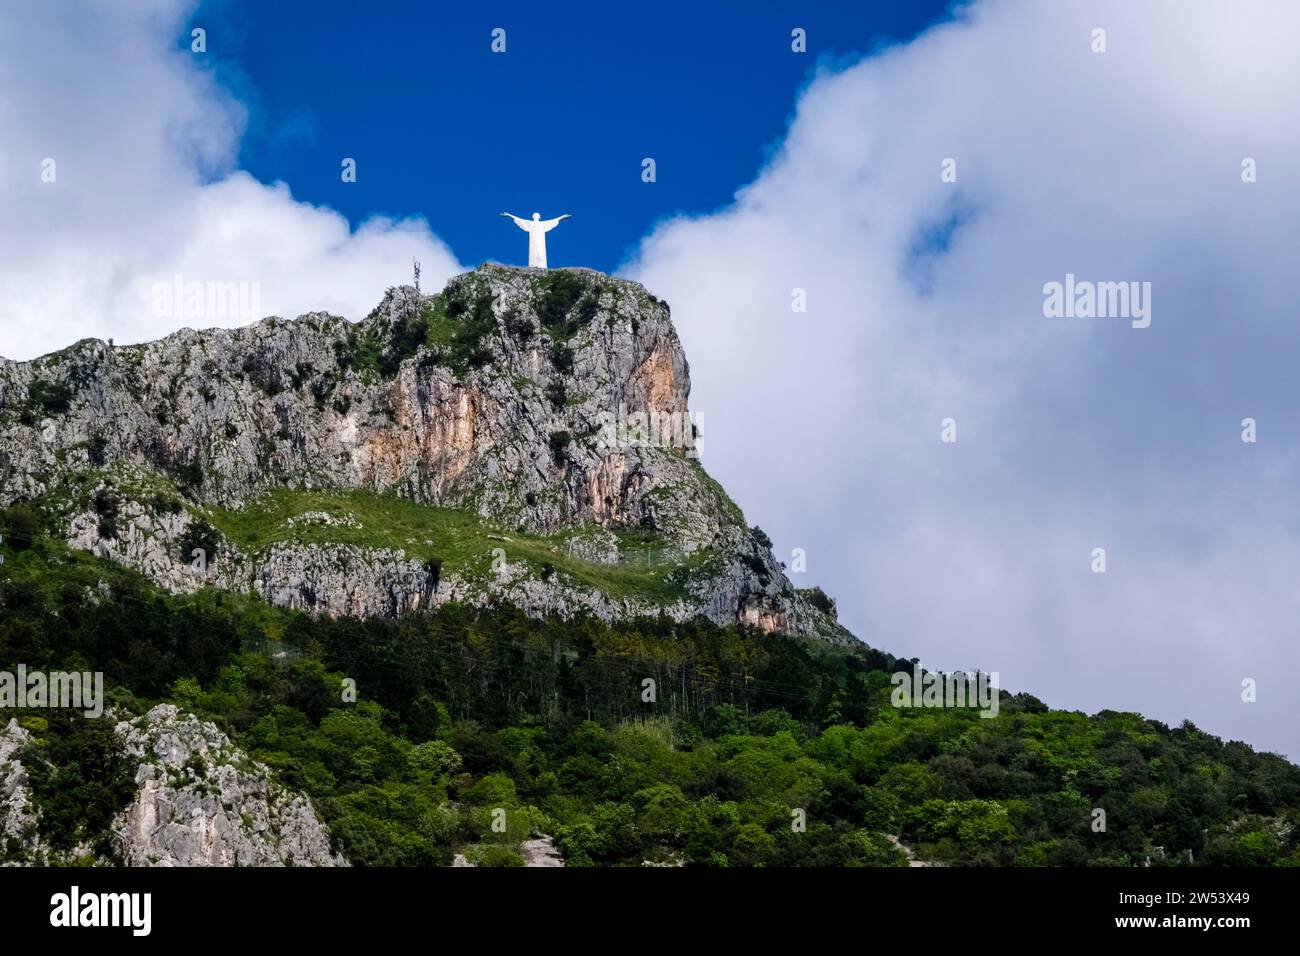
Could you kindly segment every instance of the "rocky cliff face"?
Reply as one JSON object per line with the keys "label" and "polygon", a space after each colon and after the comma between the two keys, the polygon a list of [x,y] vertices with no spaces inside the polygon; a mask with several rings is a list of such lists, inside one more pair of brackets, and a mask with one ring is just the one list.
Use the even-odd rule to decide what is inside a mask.
{"label": "rocky cliff face", "polygon": [[37,816],[31,802],[28,775],[18,755],[31,741],[31,735],[12,719],[0,731],[0,838],[11,855],[20,847],[22,856],[38,861],[44,860],[48,851],[39,834]]}
{"label": "rocky cliff face", "polygon": [[24,755],[33,737],[13,719],[0,732],[0,838],[5,839],[5,854],[10,860],[45,865],[90,859],[136,866],[339,866],[348,864],[330,849],[329,833],[307,798],[275,783],[268,769],[240,752],[214,725],[180,713],[173,705],[159,705],[143,716],[117,722],[115,730],[122,752],[136,764],[136,792],[129,806],[114,818],[109,836],[113,859],[98,860],[90,840],[68,853],[54,853],[40,837],[40,811],[33,806]]}
{"label": "rocky cliff face", "polygon": [[[844,641],[852,637],[792,588],[770,550],[694,458],[699,436],[688,414],[689,370],[666,306],[634,283],[583,270],[544,271],[487,265],[453,280],[436,296],[395,288],[360,324],[323,314],[267,319],[239,330],[182,331],[150,344],[116,347],[92,339],[29,363],[0,362],[0,503],[38,499],[72,544],[134,567],[171,589],[188,590],[209,584],[259,592],[273,603],[333,614],[392,615],[448,600],[483,602],[504,597],[535,613],[695,616]],[[312,511],[312,492],[345,491],[456,512],[497,533],[471,556],[446,539],[396,540],[342,505]],[[242,516],[268,496],[291,490],[304,509],[252,534]],[[630,580],[645,550],[644,581],[622,590],[602,586],[602,566]]]}
{"label": "rocky cliff face", "polygon": [[114,825],[114,843],[124,864],[138,866],[335,866],[347,864],[330,850],[329,834],[306,797],[288,790],[273,781],[268,770],[242,753],[214,725],[180,713],[171,705],[159,705],[142,717],[117,724],[127,754],[140,760],[136,776],[137,795]]}

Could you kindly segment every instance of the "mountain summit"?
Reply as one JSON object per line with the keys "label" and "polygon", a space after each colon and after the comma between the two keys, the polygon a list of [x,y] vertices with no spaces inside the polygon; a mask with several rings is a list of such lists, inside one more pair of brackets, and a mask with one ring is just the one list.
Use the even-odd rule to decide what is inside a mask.
{"label": "mountain summit", "polygon": [[392,288],[363,322],[315,312],[288,321],[274,316],[240,329],[183,330],[152,343],[119,347],[90,339],[30,362],[0,362],[0,504],[36,500],[44,520],[73,546],[128,565],[175,592],[215,587],[260,593],[272,604],[332,615],[393,616],[453,600],[480,605],[506,600],[535,615],[590,613],[609,620],[659,612],[681,621],[695,616],[844,643],[852,640],[822,593],[794,589],[769,545],[698,463],[700,432],[688,409],[689,369],[666,305],[636,283],[583,269],[540,270],[485,264],[429,296],[409,287]]}

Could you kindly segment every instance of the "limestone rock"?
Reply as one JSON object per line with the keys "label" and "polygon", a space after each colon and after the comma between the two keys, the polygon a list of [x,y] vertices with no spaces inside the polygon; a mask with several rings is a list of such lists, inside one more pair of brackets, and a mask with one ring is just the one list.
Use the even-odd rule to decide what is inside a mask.
{"label": "limestone rock", "polygon": [[115,844],[125,864],[139,866],[334,866],[347,864],[330,850],[327,828],[319,821],[309,800],[274,783],[267,769],[246,757],[213,725],[179,713],[175,706],[163,703],[141,718],[120,722],[116,727],[127,753],[140,759],[136,777],[138,791],[133,802],[114,822]]}
{"label": "limestone rock", "polygon": [[537,838],[524,841],[519,848],[526,867],[564,867],[564,862],[550,835],[543,835]]}
{"label": "limestone rock", "polygon": [[19,753],[31,740],[30,734],[20,726],[15,719],[11,719],[0,734],[0,840],[22,847],[36,860],[44,859],[45,850],[37,832],[37,818],[30,802],[27,775],[19,759]]}
{"label": "limestone rock", "polygon": [[[128,866],[339,866],[347,863],[330,849],[329,833],[307,798],[274,782],[268,769],[243,755],[214,725],[180,713],[174,705],[162,704],[140,717],[119,720],[114,727],[124,753],[137,761],[135,795],[128,807],[114,818],[110,836],[116,856]],[[52,853],[39,836],[39,814],[31,803],[27,773],[21,762],[22,751],[33,738],[14,719],[0,733],[0,834],[7,859],[30,865],[55,865],[95,856],[89,842],[64,854]]]}
{"label": "limestone rock", "polygon": [[[289,321],[274,317],[237,329],[183,330],[151,343],[115,347],[90,339],[30,362],[0,361],[0,504],[41,497],[63,520],[69,544],[136,568],[168,589],[185,592],[207,585],[259,592],[275,603],[327,614],[394,615],[449,599],[518,599],[533,613],[668,613],[849,642],[853,636],[795,592],[767,546],[759,546],[736,508],[695,459],[697,436],[689,411],[690,371],[666,306],[636,283],[581,269],[532,270],[485,264],[431,297],[408,287],[392,288],[372,313],[359,323],[317,312]],[[239,509],[264,492],[285,488],[360,490],[466,512],[504,532],[571,536],[576,558],[620,562],[617,531],[649,535],[666,551],[699,561],[682,600],[663,606],[616,600],[561,579],[447,579],[402,551],[405,542],[300,544],[287,540],[252,554],[210,532],[203,517],[215,508]],[[290,532],[357,534],[357,519],[309,510],[282,523]]]}

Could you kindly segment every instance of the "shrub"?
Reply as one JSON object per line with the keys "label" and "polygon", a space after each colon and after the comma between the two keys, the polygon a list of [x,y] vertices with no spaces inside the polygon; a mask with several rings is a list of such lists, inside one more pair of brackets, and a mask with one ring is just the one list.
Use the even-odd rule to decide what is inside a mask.
{"label": "shrub", "polygon": [[436,589],[441,575],[442,563],[440,559],[434,558],[426,561],[424,565],[424,570],[426,575],[431,581],[432,587]]}
{"label": "shrub", "polygon": [[87,441],[86,445],[89,462],[93,467],[100,468],[104,466],[106,461],[107,438],[103,435],[97,432]]}
{"label": "shrub", "polygon": [[562,463],[564,459],[566,451],[572,441],[572,435],[566,430],[554,432],[549,434],[549,445],[552,456],[557,464]]}
{"label": "shrub", "polygon": [[385,379],[395,376],[403,361],[416,353],[426,343],[427,325],[424,315],[411,312],[404,315],[393,323],[386,347],[381,352],[378,365],[381,374]]}
{"label": "shrub", "polygon": [[759,585],[765,587],[769,582],[770,578],[765,563],[760,556],[753,554],[741,554],[739,557],[742,563],[754,574],[758,581]]}
{"label": "shrub", "polygon": [[587,282],[581,274],[567,271],[550,271],[540,279],[541,293],[537,308],[543,327],[555,335],[567,338],[580,328],[580,317],[570,315],[587,289]]}
{"label": "shrub", "polygon": [[814,607],[833,618],[837,617],[837,609],[836,602],[817,586],[802,591],[803,595]]}
{"label": "shrub", "polygon": [[211,525],[201,518],[192,518],[181,539],[180,546],[180,559],[187,563],[191,560],[193,550],[202,549],[207,561],[211,561],[218,551],[220,539],[216,531]]}
{"label": "shrub", "polygon": [[488,291],[465,282],[451,284],[441,295],[434,298],[422,317],[427,344],[441,349],[449,367],[459,375],[487,364],[493,357],[487,341],[497,329],[496,317],[492,307],[493,299]]}
{"label": "shrub", "polygon": [[521,342],[527,342],[533,337],[535,330],[532,321],[522,315],[513,306],[505,316],[505,325],[510,334]]}
{"label": "shrub", "polygon": [[59,382],[52,382],[42,379],[35,379],[29,387],[26,404],[20,413],[19,418],[22,423],[31,426],[42,418],[65,414],[71,406],[72,392],[66,384]]}
{"label": "shrub", "polygon": [[72,394],[70,389],[65,383],[55,382],[49,382],[39,379],[33,382],[29,390],[29,400],[47,415],[60,415],[65,413],[70,409]]}
{"label": "shrub", "polygon": [[24,503],[12,506],[0,518],[0,529],[3,529],[4,543],[16,550],[26,550],[43,529],[41,519],[32,505]]}
{"label": "shrub", "polygon": [[101,488],[95,495],[93,501],[93,509],[98,517],[97,532],[100,539],[116,539],[118,530],[117,521],[119,514],[119,504],[115,495]]}
{"label": "shrub", "polygon": [[484,867],[521,867],[525,865],[523,860],[519,853],[512,848],[498,844],[489,844],[480,848],[475,855],[477,864]]}
{"label": "shrub", "polygon": [[183,490],[192,491],[202,487],[205,476],[201,465],[195,459],[176,466],[175,470],[177,481]]}
{"label": "shrub", "polygon": [[573,351],[567,346],[558,342],[553,344],[550,353],[552,363],[556,370],[563,375],[569,374],[573,368]]}
{"label": "shrub", "polygon": [[595,287],[578,303],[576,311],[576,319],[580,325],[586,325],[593,320],[599,309],[599,298],[600,292],[599,287]]}
{"label": "shrub", "polygon": [[87,718],[78,712],[54,709],[46,715],[49,730],[43,739],[34,740],[23,752],[20,759],[28,771],[32,796],[38,815],[40,833],[55,849],[70,850],[85,840],[95,840],[97,852],[112,855],[108,826],[118,811],[125,807],[135,792],[133,763],[121,751],[112,720]]}
{"label": "shrub", "polygon": [[248,355],[243,362],[242,369],[250,381],[260,389],[269,397],[273,397],[283,390],[278,363],[272,356],[263,354],[259,352],[253,352]]}
{"label": "shrub", "polygon": [[407,754],[407,761],[412,770],[420,774],[447,777],[453,776],[461,770],[463,763],[461,756],[445,741],[434,739],[417,745]]}

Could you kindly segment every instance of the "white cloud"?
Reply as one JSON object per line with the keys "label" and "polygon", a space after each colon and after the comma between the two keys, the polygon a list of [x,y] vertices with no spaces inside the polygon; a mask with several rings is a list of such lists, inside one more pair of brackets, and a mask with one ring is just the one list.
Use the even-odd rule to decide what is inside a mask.
{"label": "white cloud", "polygon": [[[1300,664],[1296,627],[1300,568],[1297,387],[1293,233],[1300,218],[1300,63],[1292,51],[1300,13],[1295,3],[1035,3],[998,0],[974,6],[957,20],[840,71],[825,70],[802,95],[782,150],[727,211],[662,223],[625,270],[670,302],[693,369],[693,405],[707,421],[706,464],[784,550],[807,548],[809,575],[838,597],[843,619],[870,643],[943,667],[982,666],[1059,707],[1139,710],[1173,723],[1189,717],[1209,731],[1300,755],[1296,698],[1284,681]],[[1145,330],[1118,319],[1044,319],[1042,286],[1070,272],[1083,279],[1152,281],[1153,323]],[[1241,418],[1260,420],[1259,444],[1239,441]],[[939,421],[957,419],[958,444],[940,444]],[[1090,573],[1091,548],[1107,548],[1108,573]],[[1240,702],[1240,681],[1259,680],[1259,703]],[[1241,183],[1242,158],[1258,160],[1259,182]],[[792,288],[807,289],[808,313],[790,311]],[[939,181],[944,157],[957,159],[957,184]],[[1092,28],[1107,29],[1107,53],[1090,51]]]}
{"label": "white cloud", "polygon": [[[411,257],[422,260],[424,286],[437,288],[461,267],[424,221],[373,219],[353,231],[339,213],[295,201],[284,184],[263,184],[234,168],[245,112],[179,42],[188,35],[192,1],[156,0],[129,4],[78,3],[7,5],[0,19],[0,87],[10,92],[0,100],[0,180],[0,352],[10,358],[28,358],[88,335],[125,342],[151,339],[181,326],[243,325],[250,317],[234,313],[171,318],[156,311],[154,287],[180,274],[187,283],[249,283],[260,299],[261,313],[291,316],[322,308],[359,319],[377,303],[386,287],[409,280]],[[44,159],[55,160],[55,183],[41,182]]]}

